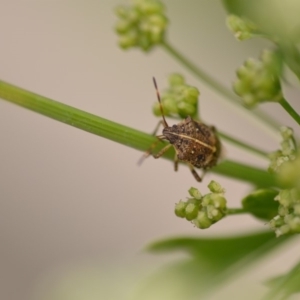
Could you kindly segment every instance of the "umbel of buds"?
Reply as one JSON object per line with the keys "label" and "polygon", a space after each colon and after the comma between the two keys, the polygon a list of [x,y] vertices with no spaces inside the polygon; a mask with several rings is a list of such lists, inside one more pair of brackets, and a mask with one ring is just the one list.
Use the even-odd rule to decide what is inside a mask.
{"label": "umbel of buds", "polygon": [[263,102],[279,102],[282,98],[282,94],[279,76],[281,69],[281,65],[280,60],[274,52],[266,50],[262,53],[260,60],[248,59],[237,71],[237,79],[233,85],[234,90],[242,99],[245,106],[253,107],[257,104]]}
{"label": "umbel of buds", "polygon": [[281,127],[280,131],[283,139],[281,143],[281,149],[274,152],[269,155],[271,160],[269,171],[275,173],[280,184],[286,187],[286,189],[281,190],[274,200],[278,201],[279,205],[278,209],[278,213],[269,223],[270,227],[274,230],[277,236],[292,233],[300,233],[300,153],[297,154],[297,147],[292,129],[287,127]]}
{"label": "umbel of buds", "polygon": [[165,9],[162,3],[158,0],[133,0],[131,6],[118,6],[115,11],[119,19],[115,27],[116,32],[119,36],[119,44],[121,48],[126,49],[133,47],[138,47],[145,51],[149,51],[153,46],[162,42],[164,38],[165,32],[168,22],[167,18],[165,15]]}
{"label": "umbel of buds", "polygon": [[208,186],[211,192],[203,196],[201,194],[198,189],[192,187],[188,192],[192,198],[188,198],[187,201],[181,201],[175,205],[175,213],[178,217],[183,218],[187,220],[192,222],[195,226],[201,229],[209,228],[210,226],[218,221],[224,217],[226,213],[226,200],[224,197],[224,190],[219,183],[212,180]]}
{"label": "umbel of buds", "polygon": [[269,224],[271,228],[275,231],[277,237],[284,234],[293,233],[300,233],[300,192],[295,188],[287,190],[281,190],[278,195],[275,199],[279,202],[278,215],[271,220]]}
{"label": "umbel of buds", "polygon": [[[183,76],[179,74],[174,73],[169,76],[169,88],[161,94],[161,100],[164,113],[166,116],[178,118],[185,118],[190,115],[193,118],[197,117],[198,109],[198,98],[200,94],[199,90],[197,88],[187,85]],[[156,116],[161,116],[161,112],[160,107],[157,100],[153,106],[153,111]]]}

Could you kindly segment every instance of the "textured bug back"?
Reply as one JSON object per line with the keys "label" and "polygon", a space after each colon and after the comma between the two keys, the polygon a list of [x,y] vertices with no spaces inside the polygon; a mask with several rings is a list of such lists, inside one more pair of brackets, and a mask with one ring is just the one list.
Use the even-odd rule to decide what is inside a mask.
{"label": "textured bug back", "polygon": [[216,135],[214,128],[193,120],[191,117],[187,117],[187,118],[178,124],[171,127],[164,128],[163,134],[170,143],[174,146],[179,160],[187,162],[198,168],[202,168],[204,169],[209,168],[215,165],[219,156],[220,148],[220,143]]}

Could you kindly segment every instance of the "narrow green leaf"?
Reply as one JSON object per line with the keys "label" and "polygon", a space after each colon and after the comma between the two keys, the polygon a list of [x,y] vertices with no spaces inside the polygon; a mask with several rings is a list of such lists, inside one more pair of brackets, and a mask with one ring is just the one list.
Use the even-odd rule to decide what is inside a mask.
{"label": "narrow green leaf", "polygon": [[214,266],[219,270],[228,266],[236,262],[250,253],[266,244],[270,241],[275,244],[280,243],[284,239],[276,239],[273,232],[264,232],[262,233],[256,233],[248,235],[230,237],[212,238],[177,238],[155,242],[147,247],[147,250],[154,253],[176,251],[183,251],[189,253],[191,256],[203,259],[210,264],[210,267]]}
{"label": "narrow green leaf", "polygon": [[242,205],[244,209],[245,210],[250,213],[256,217],[260,219],[269,221],[270,220],[275,217],[278,213],[278,209],[279,203],[273,199],[278,195],[278,191],[277,191],[273,189],[260,189],[253,192],[247,196],[242,200]]}
{"label": "narrow green leaf", "polygon": [[[177,238],[159,241],[148,246],[147,250],[153,253],[164,253],[175,252],[188,254],[186,258],[182,258],[163,267],[148,280],[148,289],[143,290],[144,294],[151,292],[156,289],[164,290],[164,286],[170,287],[170,277],[173,285],[175,281],[177,294],[181,293],[186,295],[185,299],[198,299],[200,294],[203,298],[205,294],[214,292],[219,285],[222,284],[238,275],[240,271],[244,271],[247,267],[252,266],[254,261],[257,260],[287,240],[287,237],[276,238],[273,232],[263,232],[240,236],[213,238]],[[184,299],[179,297],[169,298],[170,299]]]}
{"label": "narrow green leaf", "polygon": [[291,295],[296,293],[300,293],[300,263],[299,261],[297,265],[284,275],[278,276],[271,279],[266,283],[271,287],[271,288],[270,292],[263,298],[266,300],[287,299]]}

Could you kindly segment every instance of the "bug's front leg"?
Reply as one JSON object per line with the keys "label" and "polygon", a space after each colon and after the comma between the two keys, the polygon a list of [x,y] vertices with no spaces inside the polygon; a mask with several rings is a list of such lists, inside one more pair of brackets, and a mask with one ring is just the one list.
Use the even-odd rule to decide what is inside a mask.
{"label": "bug's front leg", "polygon": [[158,130],[161,124],[162,126],[164,124],[163,121],[164,120],[160,120],[156,126],[152,134],[154,137],[158,131]]}
{"label": "bug's front leg", "polygon": [[172,147],[172,144],[169,144],[167,145],[158,152],[157,154],[153,154],[153,157],[156,159],[160,157],[168,150],[169,150],[170,147]]}

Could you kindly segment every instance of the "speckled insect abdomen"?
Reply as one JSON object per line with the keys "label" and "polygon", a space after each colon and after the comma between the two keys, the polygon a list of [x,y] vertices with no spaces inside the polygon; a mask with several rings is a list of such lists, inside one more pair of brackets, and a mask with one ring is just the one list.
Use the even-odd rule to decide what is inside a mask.
{"label": "speckled insect abdomen", "polygon": [[176,151],[179,160],[187,162],[198,168],[206,169],[211,167],[215,165],[219,157],[220,151],[220,142],[216,134],[214,127],[209,127],[202,123],[195,121],[190,117],[188,117],[178,124],[171,127],[167,127],[163,129],[163,134],[166,138],[174,147]]}

